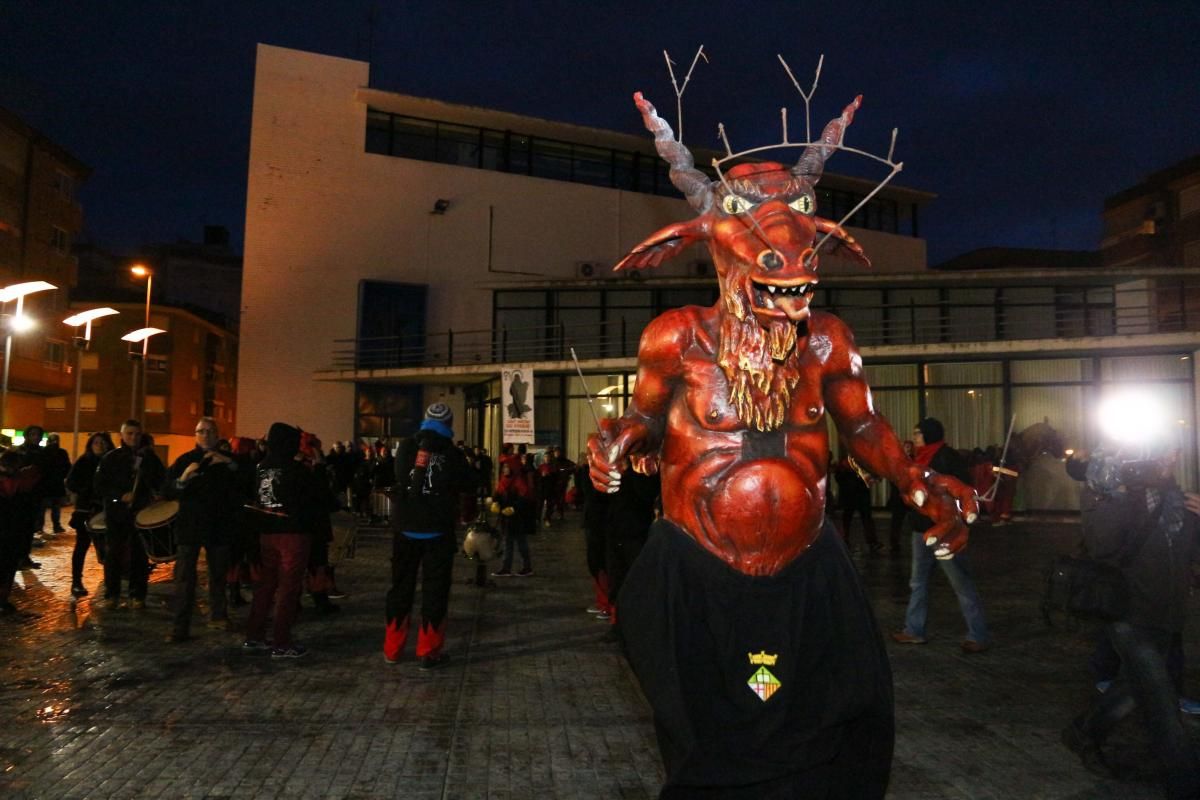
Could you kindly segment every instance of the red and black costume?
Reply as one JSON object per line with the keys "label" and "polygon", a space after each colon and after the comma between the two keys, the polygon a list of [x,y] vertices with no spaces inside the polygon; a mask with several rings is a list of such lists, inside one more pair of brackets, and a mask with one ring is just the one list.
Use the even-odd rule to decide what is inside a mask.
{"label": "red and black costume", "polygon": [[972,492],[907,460],[888,422],[875,412],[852,334],[838,318],[808,309],[818,269],[818,232],[866,263],[862,249],[839,224],[815,216],[815,183],[859,105],[856,99],[806,150],[793,168],[767,161],[737,165],[712,182],[640,93],[634,98],[675,183],[699,214],[695,219],[669,226],[637,245],[616,269],[652,267],[694,242],[708,242],[722,296],[712,308],[688,307],[669,311],[650,323],[640,340],[636,389],[625,414],[589,440],[592,479],[600,490],[614,493],[623,483],[620,468],[627,456],[639,472],[661,472],[664,519],[631,568],[617,606],[630,662],[652,706],[667,777],[663,797],[762,797],[883,798],[888,783],[893,739],[892,689],[887,657],[870,606],[840,537],[825,520],[830,415],[849,455],[863,468],[894,483],[937,524],[928,532],[939,557],[950,557],[967,542],[962,516],[977,513]]}
{"label": "red and black costume", "polygon": [[475,478],[461,450],[454,445],[448,407],[434,403],[415,438],[402,440],[397,453],[392,516],[393,540],[392,585],[387,595],[384,655],[389,662],[399,661],[407,640],[418,572],[422,575],[422,619],[418,632],[416,655],[428,667],[441,663],[456,542],[454,534],[460,508],[460,495],[473,489]]}

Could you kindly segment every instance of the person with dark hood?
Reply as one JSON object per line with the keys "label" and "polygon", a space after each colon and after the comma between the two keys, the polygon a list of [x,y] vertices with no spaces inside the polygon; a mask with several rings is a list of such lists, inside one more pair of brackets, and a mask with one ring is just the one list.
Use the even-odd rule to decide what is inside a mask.
{"label": "person with dark hood", "polygon": [[1180,717],[1179,685],[1170,668],[1172,642],[1185,628],[1193,576],[1192,563],[1196,559],[1200,495],[1183,492],[1173,478],[1178,451],[1150,446],[1130,459],[1119,450],[1099,451],[1087,459],[1068,460],[1068,475],[1084,482],[1080,499],[1084,547],[1089,557],[1118,569],[1124,579],[1127,601],[1102,631],[1120,660],[1120,671],[1105,692],[1095,695],[1089,706],[1062,732],[1062,742],[1078,756],[1085,767],[1106,777],[1123,777],[1123,765],[1107,756],[1102,747],[1117,724],[1137,708],[1152,745],[1150,751],[1159,763],[1166,798],[1200,798],[1200,758]]}
{"label": "person with dark hood", "polygon": [[[298,611],[312,540],[317,527],[317,516],[328,512],[320,502],[321,495],[314,474],[297,459],[300,450],[301,432],[298,428],[276,421],[268,430],[266,454],[257,466],[252,525],[259,531],[260,569],[247,624],[245,650],[270,650],[272,658],[298,658],[307,655],[307,648],[292,642],[292,627]],[[268,615],[273,616],[272,639],[268,646],[265,635]]]}
{"label": "person with dark hood", "polygon": [[101,510],[101,503],[94,491],[94,477],[102,456],[115,448],[109,432],[96,432],[89,437],[84,452],[72,467],[66,478],[66,487],[74,496],[74,508],[69,523],[76,535],[72,559],[72,595],[77,598],[90,594],[82,582],[82,574],[88,548],[94,543],[99,564],[104,562],[104,544],[102,536],[91,532],[86,523]]}
{"label": "person with dark hood", "polygon": [[[144,609],[148,586],[149,566],[143,544],[135,529],[135,515],[151,502],[155,491],[162,485],[165,469],[151,446],[146,446],[139,420],[129,419],[120,426],[121,446],[103,456],[96,471],[94,482],[94,495],[102,502],[106,517],[105,600],[110,609],[120,608],[121,578],[128,577],[129,604],[134,610]],[[129,572],[125,576],[125,564]]]}
{"label": "person with dark hood", "polygon": [[[990,649],[990,637],[982,603],[971,574],[968,553],[961,552],[951,559],[937,559],[933,549],[925,542],[925,533],[932,525],[928,517],[910,510],[908,519],[912,529],[912,563],[910,585],[911,592],[903,630],[892,633],[893,640],[902,644],[923,644],[927,642],[926,634],[929,582],[935,561],[939,564],[956,594],[967,628],[967,635],[960,645],[963,653],[974,654]],[[944,427],[939,420],[929,417],[920,421],[912,432],[916,463],[940,474],[951,476],[969,485],[970,480],[965,459],[945,442]]]}
{"label": "person with dark hood", "polygon": [[418,572],[422,578],[422,617],[415,651],[422,669],[434,669],[445,665],[449,658],[444,651],[446,620],[454,557],[457,547],[454,532],[460,509],[460,494],[473,490],[475,477],[461,450],[454,445],[452,410],[439,402],[429,405],[416,436],[401,441],[396,458],[396,482],[394,486],[392,585],[387,595],[384,655],[388,663],[399,662],[407,640]]}
{"label": "person with dark hood", "polygon": [[210,627],[225,629],[229,626],[228,608],[225,582],[228,570],[233,540],[242,503],[239,488],[239,465],[232,457],[218,450],[218,426],[212,417],[200,417],[195,428],[195,447],[178,458],[169,469],[162,489],[166,498],[179,501],[179,511],[173,526],[176,554],[174,569],[174,620],[168,642],[181,642],[190,638],[190,624],[197,586],[197,564],[200,548],[204,547],[208,572]]}

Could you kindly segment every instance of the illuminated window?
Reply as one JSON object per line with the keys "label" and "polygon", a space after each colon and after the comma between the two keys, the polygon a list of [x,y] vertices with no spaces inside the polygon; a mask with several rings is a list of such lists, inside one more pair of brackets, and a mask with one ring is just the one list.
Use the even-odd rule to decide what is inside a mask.
{"label": "illuminated window", "polygon": [[45,398],[45,409],[48,411],[66,411],[66,396],[53,396]]}
{"label": "illuminated window", "polygon": [[147,413],[166,413],[166,397],[163,395],[147,395],[145,399],[145,409]]}
{"label": "illuminated window", "polygon": [[80,365],[82,370],[98,370],[100,365],[99,353],[89,352],[81,355]]}
{"label": "illuminated window", "polygon": [[94,393],[82,393],[80,397],[80,411],[95,411],[97,407],[97,395]]}

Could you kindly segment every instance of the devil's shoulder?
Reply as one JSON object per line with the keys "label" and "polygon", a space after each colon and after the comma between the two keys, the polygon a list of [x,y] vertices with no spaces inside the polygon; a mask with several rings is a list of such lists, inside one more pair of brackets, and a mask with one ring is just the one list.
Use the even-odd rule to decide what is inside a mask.
{"label": "devil's shoulder", "polygon": [[639,360],[644,361],[648,359],[658,362],[669,362],[676,363],[690,350],[697,347],[708,353],[715,352],[716,328],[714,309],[696,306],[684,306],[666,311],[651,321],[643,331],[639,347]]}
{"label": "devil's shoulder", "polygon": [[858,352],[853,333],[847,324],[836,316],[827,312],[814,310],[810,316],[808,346],[810,354],[816,356],[826,372],[841,373],[846,371],[857,372],[861,370],[861,357]]}

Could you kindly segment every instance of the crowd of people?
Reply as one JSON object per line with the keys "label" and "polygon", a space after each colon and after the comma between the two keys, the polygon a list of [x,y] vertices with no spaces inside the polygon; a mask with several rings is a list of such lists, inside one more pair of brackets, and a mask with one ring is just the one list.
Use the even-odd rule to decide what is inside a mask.
{"label": "crowd of people", "polygon": [[[330,555],[336,513],[356,514],[361,523],[388,522],[393,532],[392,585],[385,600],[384,656],[389,663],[401,661],[409,634],[418,579],[422,588],[415,654],[422,670],[446,665],[446,628],[458,526],[491,509],[499,513],[504,554],[493,578],[533,576],[529,536],[564,519],[567,506],[581,510],[587,566],[595,592],[587,612],[610,624],[608,635],[615,640],[622,587],[661,510],[659,477],[637,474],[626,458],[616,492],[599,492],[589,478],[586,456],[573,463],[558,446],[537,457],[524,445],[505,445],[494,463],[485,449],[455,442],[451,409],[438,402],[429,407],[415,437],[356,446],[338,442],[325,453],[317,436],[278,421],[263,439],[221,439],[217,423],[206,416],[195,427],[195,446],[166,467],[137,420],[126,420],[115,439],[108,431],[93,433],[73,466],[56,437],[30,425],[20,446],[0,451],[0,615],[16,612],[11,595],[17,570],[41,568],[33,556],[45,537],[65,532],[60,510],[72,505],[68,526],[76,532],[71,561],[71,595],[88,597],[84,567],[90,551],[103,566],[105,610],[144,609],[152,562],[173,561],[171,644],[190,639],[202,549],[207,570],[207,626],[244,633],[243,649],[291,659],[307,654],[291,633],[305,592],[317,613],[336,613],[339,592]],[[1200,527],[1200,496],[1182,493],[1170,477],[1174,463],[1164,457],[1150,473],[1123,479],[1110,461],[1075,454],[1067,469],[1082,485],[1084,542],[1093,555],[1111,560],[1128,575],[1131,596],[1128,613],[1103,628],[1091,664],[1098,678],[1096,700],[1067,727],[1063,739],[1088,768],[1108,775],[1121,773],[1102,746],[1117,721],[1138,705],[1165,766],[1169,796],[1193,796],[1198,766],[1177,714],[1200,712],[1200,704],[1183,696],[1182,635]],[[889,539],[895,553],[905,532],[911,537],[912,591],[903,626],[891,636],[899,644],[924,644],[932,567],[938,563],[955,592],[966,624],[963,652],[983,653],[992,643],[967,556],[938,560],[923,540],[929,521],[903,503],[891,487]],[[948,445],[941,422],[927,417],[915,426],[904,448],[917,464],[970,483],[995,474],[986,455],[970,457]],[[827,505],[847,542],[853,518],[859,517],[870,554],[884,548],[874,528],[870,490],[873,480],[848,458],[831,465],[838,496]],[[172,502],[170,553],[156,552],[155,531],[142,517]],[[229,608],[250,605],[244,627],[232,624]],[[241,594],[252,585],[251,601]]]}

